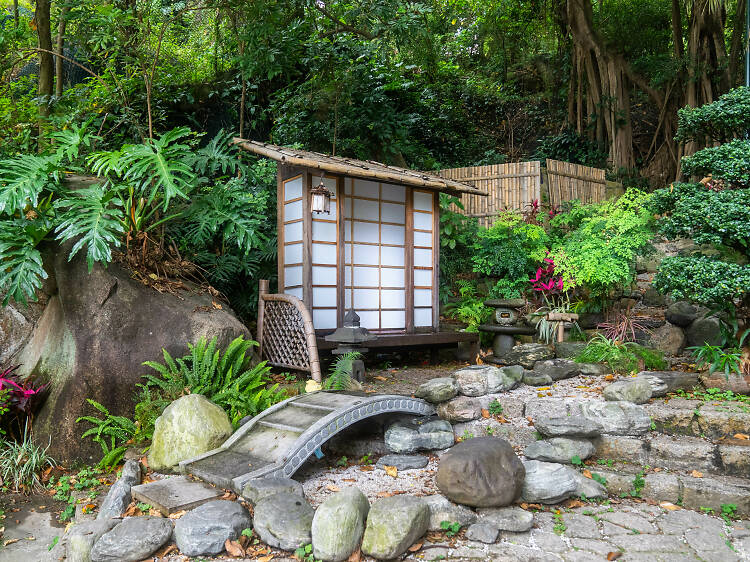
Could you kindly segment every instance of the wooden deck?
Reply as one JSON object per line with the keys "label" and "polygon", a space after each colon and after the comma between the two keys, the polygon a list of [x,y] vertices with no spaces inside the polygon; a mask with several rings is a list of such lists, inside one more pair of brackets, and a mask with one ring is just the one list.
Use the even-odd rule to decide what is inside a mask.
{"label": "wooden deck", "polygon": [[[376,340],[367,342],[366,347],[369,349],[376,349],[380,350],[389,349],[394,349],[406,347],[431,347],[438,346],[455,345],[461,342],[468,342],[472,344],[478,344],[479,338],[479,334],[470,332],[458,332],[447,331],[443,332],[408,333],[398,333],[380,334]],[[323,336],[317,336],[317,345],[319,350],[330,350],[336,347],[335,343],[326,341]]]}

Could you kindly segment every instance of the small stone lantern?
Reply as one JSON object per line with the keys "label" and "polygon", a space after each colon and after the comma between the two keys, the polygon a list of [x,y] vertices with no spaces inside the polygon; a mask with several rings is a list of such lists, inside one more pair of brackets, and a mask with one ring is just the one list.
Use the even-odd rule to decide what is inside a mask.
{"label": "small stone lantern", "polygon": [[493,344],[493,354],[484,358],[485,362],[500,363],[499,359],[511,350],[515,343],[515,336],[523,334],[532,335],[536,332],[535,327],[524,324],[519,312],[527,302],[523,299],[492,299],[484,302],[484,305],[495,309],[492,318],[492,323],[478,326],[480,331],[494,333]]}
{"label": "small stone lantern", "polygon": [[[360,326],[360,316],[351,308],[344,317],[343,326],[335,330],[332,334],[325,336],[326,341],[333,342],[339,345],[331,351],[333,355],[342,355],[353,351],[364,353],[369,350],[362,345],[367,342],[378,338],[366,329]],[[353,379],[364,383],[364,362],[358,359],[352,362],[352,371],[350,374]]]}

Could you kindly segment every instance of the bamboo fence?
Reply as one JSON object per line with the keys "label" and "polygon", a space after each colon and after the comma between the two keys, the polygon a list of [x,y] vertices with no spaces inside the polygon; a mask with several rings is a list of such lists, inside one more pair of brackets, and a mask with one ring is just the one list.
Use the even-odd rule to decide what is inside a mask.
{"label": "bamboo fence", "polygon": [[605,170],[556,160],[547,159],[546,164],[548,178],[547,189],[548,200],[551,205],[556,206],[564,202],[577,199],[584,203],[597,203],[605,200],[606,186]]}

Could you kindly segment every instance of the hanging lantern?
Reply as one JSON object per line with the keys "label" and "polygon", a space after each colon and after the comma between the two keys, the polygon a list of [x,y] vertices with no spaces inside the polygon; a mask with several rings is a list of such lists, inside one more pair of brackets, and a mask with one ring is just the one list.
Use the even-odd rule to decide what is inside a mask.
{"label": "hanging lantern", "polygon": [[311,212],[318,214],[321,213],[329,214],[330,212],[331,193],[327,188],[323,182],[323,179],[321,178],[320,184],[310,190],[311,200]]}

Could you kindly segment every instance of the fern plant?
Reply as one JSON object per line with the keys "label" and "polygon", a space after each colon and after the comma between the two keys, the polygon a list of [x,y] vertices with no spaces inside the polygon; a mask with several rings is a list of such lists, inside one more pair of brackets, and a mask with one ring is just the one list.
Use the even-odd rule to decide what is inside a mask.
{"label": "fern plant", "polygon": [[82,434],[82,438],[90,437],[101,446],[103,453],[103,459],[96,465],[100,468],[110,468],[118,464],[130,444],[140,442],[139,428],[133,421],[123,416],[112,415],[106,407],[91,399],[87,399],[88,403],[100,413],[102,418],[94,415],[78,417],[75,423],[88,422],[92,426]]}
{"label": "fern plant", "polygon": [[326,390],[346,390],[350,388],[352,382],[351,375],[353,366],[353,362],[361,358],[362,354],[356,351],[352,351],[340,355],[333,364],[330,374],[324,381],[322,386]]}

